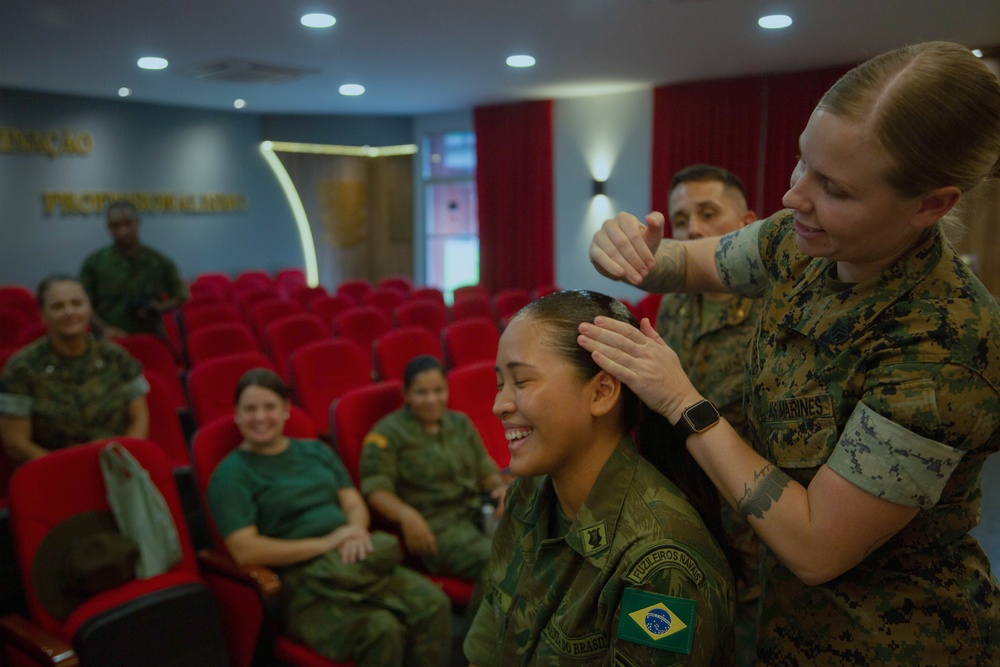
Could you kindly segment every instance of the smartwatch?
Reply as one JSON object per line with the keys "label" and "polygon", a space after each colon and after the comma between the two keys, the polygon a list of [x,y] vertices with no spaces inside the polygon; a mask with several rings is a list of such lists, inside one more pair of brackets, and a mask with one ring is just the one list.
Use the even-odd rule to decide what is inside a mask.
{"label": "smartwatch", "polygon": [[703,400],[685,409],[679,421],[674,425],[677,432],[683,440],[695,433],[701,433],[720,422],[720,414],[714,405],[709,400]]}

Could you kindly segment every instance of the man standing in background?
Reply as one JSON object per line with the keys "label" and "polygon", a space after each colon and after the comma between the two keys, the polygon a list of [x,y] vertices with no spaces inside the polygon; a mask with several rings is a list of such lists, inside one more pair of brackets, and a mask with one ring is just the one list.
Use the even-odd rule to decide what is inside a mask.
{"label": "man standing in background", "polygon": [[[743,381],[747,350],[759,316],[759,303],[754,299],[728,294],[666,294],[661,300],[655,325],[659,334],[678,356],[693,385],[713,404],[738,433],[745,434],[746,421],[743,411]],[[738,177],[723,168],[698,164],[684,168],[672,177],[668,208],[674,239],[683,240],[722,235],[753,223],[758,217],[748,207],[744,186]],[[756,665],[757,606],[760,593],[758,572],[759,542],[749,525],[724,502],[722,512],[723,525],[734,547],[744,554],[744,567],[747,581],[737,581],[737,606],[734,624],[736,639],[735,663],[741,667]]]}
{"label": "man standing in background", "polygon": [[118,201],[109,205],[107,212],[107,226],[113,240],[112,245],[92,253],[83,263],[80,279],[91,299],[94,312],[93,322],[106,338],[118,337],[134,333],[153,333],[161,336],[165,334],[162,319],[162,314],[180,306],[188,297],[188,292],[173,261],[156,251],[139,243],[139,215],[134,205],[127,201]]}

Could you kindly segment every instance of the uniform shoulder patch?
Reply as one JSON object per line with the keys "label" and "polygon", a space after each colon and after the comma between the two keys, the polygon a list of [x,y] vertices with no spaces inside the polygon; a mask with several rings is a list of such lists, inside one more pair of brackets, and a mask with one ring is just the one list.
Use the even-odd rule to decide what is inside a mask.
{"label": "uniform shoulder patch", "polygon": [[696,559],[683,549],[675,546],[657,545],[648,549],[638,557],[624,575],[625,579],[635,584],[642,584],[649,580],[654,573],[666,568],[673,568],[684,572],[699,588],[706,581],[706,577]]}
{"label": "uniform shoulder patch", "polygon": [[669,596],[631,588],[626,588],[622,597],[617,635],[618,639],[678,653],[690,654],[693,646],[697,607],[697,601],[688,599]]}
{"label": "uniform shoulder patch", "polygon": [[376,432],[369,432],[362,443],[362,447],[372,444],[381,449],[387,448],[389,443],[387,438],[381,434]]}

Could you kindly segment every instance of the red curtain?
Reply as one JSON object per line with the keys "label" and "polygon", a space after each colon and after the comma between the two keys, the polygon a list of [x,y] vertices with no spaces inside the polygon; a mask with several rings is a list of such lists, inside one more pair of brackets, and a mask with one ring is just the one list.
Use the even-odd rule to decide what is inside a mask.
{"label": "red curtain", "polygon": [[651,209],[666,212],[670,178],[677,170],[694,163],[714,164],[730,170],[745,182],[750,207],[763,216],[779,210],[797,154],[798,138],[819,98],[850,66],[843,66],[823,70],[762,77],[751,77],[679,84],[660,87],[654,91]]}
{"label": "red curtain", "polygon": [[762,91],[761,79],[753,77],[679,84],[657,88],[654,92],[651,207],[666,214],[670,179],[677,170],[695,163],[707,163],[726,168],[744,180],[752,207],[757,187],[758,162],[761,125]]}
{"label": "red curtain", "polygon": [[480,244],[480,281],[491,293],[510,288],[530,289],[554,283],[554,242],[552,101],[543,101],[474,108],[474,127],[476,135],[478,209]]}
{"label": "red curtain", "polygon": [[850,68],[845,66],[822,70],[771,76],[766,79],[767,112],[765,149],[766,165],[763,176],[763,204],[756,209],[763,217],[782,209],[781,200],[789,185],[789,179],[797,161],[799,136],[804,129],[812,112],[824,93]]}

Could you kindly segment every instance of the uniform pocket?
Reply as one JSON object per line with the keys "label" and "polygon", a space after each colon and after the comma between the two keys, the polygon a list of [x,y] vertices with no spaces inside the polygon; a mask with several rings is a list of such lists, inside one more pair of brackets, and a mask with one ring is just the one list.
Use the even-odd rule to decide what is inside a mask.
{"label": "uniform pocket", "polygon": [[764,424],[764,436],[770,460],[781,468],[808,468],[820,466],[828,459],[837,443],[838,431],[833,412],[833,403],[830,396],[825,394],[772,401],[768,407],[768,417]]}

